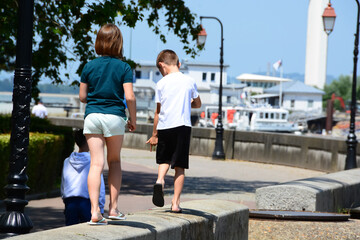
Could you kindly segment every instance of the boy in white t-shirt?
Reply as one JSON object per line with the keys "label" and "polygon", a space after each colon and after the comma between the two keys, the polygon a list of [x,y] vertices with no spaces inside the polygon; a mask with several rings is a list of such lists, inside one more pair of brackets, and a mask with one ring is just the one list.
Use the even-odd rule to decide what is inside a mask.
{"label": "boy in white t-shirt", "polygon": [[154,123],[152,137],[146,142],[150,144],[150,152],[153,146],[157,145],[156,154],[156,161],[159,165],[158,172],[158,178],[154,186],[153,199],[153,204],[160,207],[164,206],[163,190],[165,182],[164,178],[170,167],[175,170],[174,183],[174,194],[171,206],[171,212],[179,213],[182,212],[180,205],[180,196],[184,183],[185,176],[184,173],[189,166],[189,151],[191,132],[191,108],[201,108],[201,102],[195,81],[190,77],[183,74],[179,71],[180,65],[179,59],[175,52],[171,50],[164,50],[159,53],[156,63],[159,70],[164,77],[157,83],[155,97],[157,105],[154,118]]}

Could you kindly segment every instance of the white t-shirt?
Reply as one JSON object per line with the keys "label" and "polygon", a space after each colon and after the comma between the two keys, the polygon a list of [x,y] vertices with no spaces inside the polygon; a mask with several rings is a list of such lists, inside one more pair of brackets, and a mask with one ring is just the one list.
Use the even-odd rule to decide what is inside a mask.
{"label": "white t-shirt", "polygon": [[41,104],[38,104],[34,106],[32,110],[32,114],[33,114],[37,117],[41,118],[45,118],[48,115],[47,110],[45,106]]}
{"label": "white t-shirt", "polygon": [[157,130],[173,128],[180,126],[191,126],[191,100],[198,97],[199,95],[195,81],[191,77],[187,76],[180,72],[174,72],[176,73],[171,73],[162,78],[156,85],[155,102],[161,104],[161,110],[159,116],[159,121],[157,126]]}

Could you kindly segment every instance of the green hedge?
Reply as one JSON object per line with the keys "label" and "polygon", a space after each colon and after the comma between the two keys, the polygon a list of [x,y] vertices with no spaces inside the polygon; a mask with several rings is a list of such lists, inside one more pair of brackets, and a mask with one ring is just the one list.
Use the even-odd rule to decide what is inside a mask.
{"label": "green hedge", "polygon": [[[31,188],[29,194],[47,192],[53,190],[59,182],[61,177],[62,164],[64,159],[61,154],[64,150],[64,136],[62,135],[47,134],[41,133],[30,133],[28,152],[28,157],[27,174],[29,178],[26,184]],[[10,134],[2,134],[0,137],[0,191],[0,198],[5,198],[5,191],[3,187],[7,184],[8,169],[10,153]]]}
{"label": "green hedge", "polygon": [[[64,159],[69,156],[74,149],[74,144],[75,144],[73,136],[73,131],[71,127],[68,127],[52,125],[49,120],[36,117],[32,116],[30,122],[30,132],[49,133],[57,135],[63,135],[64,137],[64,146],[62,154],[61,152],[62,159]],[[2,114],[4,115],[0,115],[0,133],[10,133],[11,131],[11,115],[7,114]]]}

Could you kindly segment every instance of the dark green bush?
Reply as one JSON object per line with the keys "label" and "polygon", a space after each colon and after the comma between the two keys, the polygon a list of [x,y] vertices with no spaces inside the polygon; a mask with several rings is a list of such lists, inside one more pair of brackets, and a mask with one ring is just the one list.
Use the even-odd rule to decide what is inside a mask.
{"label": "dark green bush", "polygon": [[[64,147],[64,138],[62,135],[58,135],[38,133],[30,133],[28,152],[28,156],[27,175],[29,179],[26,184],[30,187],[30,194],[35,193],[41,193],[50,191],[54,189],[59,181],[61,176],[62,164],[64,160],[61,155]],[[0,197],[4,199],[5,193],[3,188],[7,183],[8,170],[10,153],[10,134],[4,134],[0,136]]]}
{"label": "dark green bush", "polygon": [[[74,149],[74,144],[75,144],[73,136],[73,131],[71,127],[57,126],[51,124],[49,120],[36,117],[31,117],[30,124],[30,132],[49,133],[51,133],[57,135],[63,135],[64,137],[64,146],[63,151],[61,154],[62,158],[64,159],[70,155],[70,154]],[[11,131],[11,115],[7,114],[5,115],[0,115],[0,133],[10,133]]]}
{"label": "dark green bush", "polygon": [[0,133],[9,133],[11,130],[11,115],[7,114],[1,114],[0,117]]}

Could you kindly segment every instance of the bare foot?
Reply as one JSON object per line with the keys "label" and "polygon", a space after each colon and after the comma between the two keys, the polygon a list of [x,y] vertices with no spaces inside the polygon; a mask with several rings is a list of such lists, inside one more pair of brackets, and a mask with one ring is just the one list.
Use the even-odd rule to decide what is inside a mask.
{"label": "bare foot", "polygon": [[94,222],[98,222],[104,219],[103,218],[103,217],[101,213],[99,212],[94,213],[96,214],[92,214],[91,221]]}

